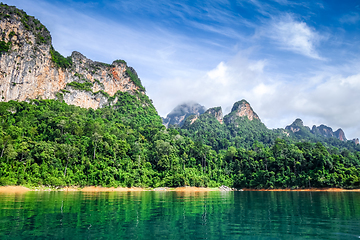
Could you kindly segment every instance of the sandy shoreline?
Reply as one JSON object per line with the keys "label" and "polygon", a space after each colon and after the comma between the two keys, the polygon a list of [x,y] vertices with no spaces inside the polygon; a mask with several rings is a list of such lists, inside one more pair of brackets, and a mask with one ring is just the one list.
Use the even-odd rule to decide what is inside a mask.
{"label": "sandy shoreline", "polygon": [[[81,188],[79,187],[50,188],[48,187],[36,187],[32,189],[21,186],[0,186],[0,193],[25,193],[31,191],[63,191],[72,192],[76,191],[87,192],[130,192],[153,191],[164,191],[187,192],[199,192],[220,191],[219,188],[213,188],[191,187],[184,187],[172,188],[164,187],[152,189],[153,188],[141,188],[137,187],[127,188],[117,187],[119,188],[110,187],[112,188],[90,186]],[[352,189],[330,188],[325,188],[321,189],[317,188],[305,189],[248,189],[244,188],[243,191],[265,191],[288,192],[360,192],[360,189]]]}
{"label": "sandy shoreline", "polygon": [[137,187],[127,188],[120,187],[116,188],[112,187],[111,188],[101,187],[89,186],[81,188],[79,187],[72,187],[56,188],[42,187],[28,188],[21,186],[0,186],[0,193],[25,193],[31,191],[62,191],[73,192],[77,191],[86,192],[130,192],[153,191],[165,191],[188,192],[202,192],[215,191],[219,191],[219,189],[215,188],[188,187],[184,187],[172,188],[164,187],[152,189],[153,188],[141,188]]}

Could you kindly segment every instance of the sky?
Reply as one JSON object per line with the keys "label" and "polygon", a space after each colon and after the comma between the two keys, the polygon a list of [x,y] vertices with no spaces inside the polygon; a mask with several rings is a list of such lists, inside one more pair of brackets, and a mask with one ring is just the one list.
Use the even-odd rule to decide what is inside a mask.
{"label": "sky", "polygon": [[301,118],[307,126],[324,124],[336,130],[341,127],[349,140],[360,136],[360,0],[293,1],[289,0],[209,0],[205,1],[187,0],[181,1],[157,0],[1,0],[6,4],[15,6],[38,18],[51,32],[54,48],[64,56],[68,56],[74,51],[78,51],[93,60],[109,63],[117,59],[122,59],[135,69],[160,115],[165,116],[178,105],[190,101],[195,101],[208,108],[221,106],[226,115],[236,101],[246,99],[268,128],[283,128],[291,123],[297,118]]}

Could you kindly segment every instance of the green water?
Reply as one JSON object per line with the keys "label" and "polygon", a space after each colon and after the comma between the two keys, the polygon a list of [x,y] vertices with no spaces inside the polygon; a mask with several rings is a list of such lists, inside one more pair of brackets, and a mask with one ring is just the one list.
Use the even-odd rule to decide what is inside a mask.
{"label": "green water", "polygon": [[29,192],[25,194],[0,194],[0,239],[153,239],[303,239],[359,239],[360,233],[360,193],[352,192],[335,193],[319,192],[211,192],[189,193],[165,192],[122,192],[100,193],[64,192]]}

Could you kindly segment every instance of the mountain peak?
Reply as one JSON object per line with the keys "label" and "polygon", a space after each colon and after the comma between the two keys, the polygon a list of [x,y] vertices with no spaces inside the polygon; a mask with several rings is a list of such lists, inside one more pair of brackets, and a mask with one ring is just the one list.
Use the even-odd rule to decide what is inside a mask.
{"label": "mountain peak", "polygon": [[346,139],[344,131],[340,128],[338,130],[334,132],[334,136],[340,140],[342,141],[346,141],[348,139]]}
{"label": "mountain peak", "polygon": [[194,102],[188,102],[181,104],[176,107],[168,114],[166,118],[163,118],[163,124],[167,127],[170,125],[175,125],[182,126],[184,123],[186,118],[191,115],[199,115],[204,113],[206,109],[206,108],[198,103]]}
{"label": "mountain peak", "polygon": [[215,108],[211,108],[206,111],[205,114],[209,114],[213,116],[218,120],[220,124],[223,124],[223,115],[222,108],[220,107],[213,107]]}
{"label": "mountain peak", "polygon": [[297,118],[291,125],[287,126],[286,127],[285,129],[294,133],[301,131],[299,130],[305,130],[305,129],[307,130],[305,131],[310,133],[310,128],[306,127],[304,127],[303,121],[299,118]]}
{"label": "mountain peak", "polygon": [[295,126],[300,126],[298,127],[303,126],[304,126],[303,121],[299,118],[298,118],[290,125]]}
{"label": "mountain peak", "polygon": [[313,125],[312,129],[310,131],[310,128],[304,125],[302,120],[298,118],[290,125],[285,128],[287,130],[297,134],[298,135],[308,136],[315,135],[315,136],[328,138],[333,137],[338,139],[342,141],[346,141],[345,133],[344,133],[342,129],[338,129],[337,131],[333,132],[332,128],[322,124],[319,126]]}
{"label": "mountain peak", "polygon": [[247,116],[249,120],[258,119],[259,119],[258,115],[255,113],[250,105],[247,101],[243,99],[244,100],[239,101],[234,104],[231,112],[235,112],[236,115],[240,117]]}

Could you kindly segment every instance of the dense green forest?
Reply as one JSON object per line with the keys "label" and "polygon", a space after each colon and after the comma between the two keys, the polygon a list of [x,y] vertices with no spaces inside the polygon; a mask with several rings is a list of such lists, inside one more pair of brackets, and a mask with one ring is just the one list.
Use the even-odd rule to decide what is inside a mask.
{"label": "dense green forest", "polygon": [[189,127],[189,123],[184,124],[184,129],[165,128],[150,99],[140,92],[134,95],[118,92],[116,96],[120,99],[115,105],[95,110],[81,108],[53,100],[32,100],[28,102],[19,102],[13,101],[0,103],[0,185],[15,185],[88,186],[86,185],[155,187],[164,186],[204,186],[213,187],[225,185],[241,188],[284,188],[333,187],[356,188],[360,187],[360,152],[309,141],[296,141],[282,137],[281,132],[270,131],[259,121],[250,121],[245,118],[239,118],[227,129],[211,116],[201,115],[206,121],[197,121]]}

